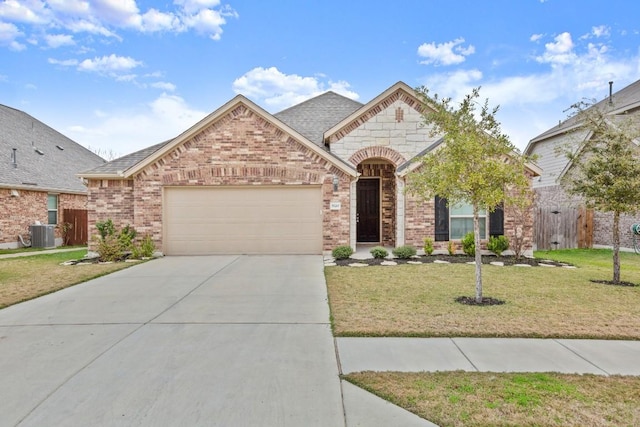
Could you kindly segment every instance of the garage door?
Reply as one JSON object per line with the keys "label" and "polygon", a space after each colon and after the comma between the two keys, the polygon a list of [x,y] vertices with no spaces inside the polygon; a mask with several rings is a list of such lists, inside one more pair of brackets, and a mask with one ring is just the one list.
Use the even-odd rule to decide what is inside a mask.
{"label": "garage door", "polygon": [[165,253],[175,255],[198,254],[318,254],[322,252],[322,195],[320,186],[291,187],[233,187],[165,188],[164,200]]}

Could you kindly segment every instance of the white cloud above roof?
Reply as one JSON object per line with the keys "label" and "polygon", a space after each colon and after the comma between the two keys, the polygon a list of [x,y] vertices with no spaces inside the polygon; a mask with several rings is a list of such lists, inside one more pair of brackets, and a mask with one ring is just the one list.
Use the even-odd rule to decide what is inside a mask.
{"label": "white cloud above roof", "polygon": [[112,54],[108,56],[96,57],[92,59],[85,59],[78,64],[78,70],[83,71],[95,72],[103,74],[116,73],[133,69],[142,65],[142,62],[136,60],[130,57],[125,57]]}
{"label": "white cloud above roof", "polygon": [[434,42],[428,43],[424,43],[418,47],[418,55],[424,59],[419,62],[422,64],[447,65],[452,65],[459,64],[465,61],[467,56],[475,53],[475,49],[474,45],[462,46],[465,41],[464,37],[455,39],[455,40],[438,44]]}
{"label": "white cloud above roof", "polygon": [[325,76],[321,75],[310,77],[303,77],[296,74],[287,74],[283,73],[275,67],[266,68],[256,67],[235,80],[232,86],[234,92],[252,98],[260,104],[264,103],[270,110],[277,111],[299,103],[328,91],[332,91],[349,98],[356,100],[360,97],[356,92],[350,89],[350,84],[345,81],[334,81],[330,80],[324,81]]}
{"label": "white cloud above roof", "polygon": [[0,5],[0,22],[3,26],[12,25],[15,31],[3,30],[2,46],[16,47],[20,45],[23,49],[27,47],[18,40],[22,37],[30,37],[36,40],[51,37],[50,30],[55,29],[57,36],[65,32],[84,33],[123,40],[120,30],[134,31],[142,33],[171,32],[178,33],[193,30],[214,40],[219,40],[229,17],[238,18],[238,13],[228,5],[221,5],[219,0],[175,0],[163,10],[156,8],[141,9],[136,0],[30,0],[26,1],[12,0],[4,0]]}
{"label": "white cloud above roof", "polygon": [[45,40],[48,46],[52,48],[56,48],[67,45],[74,45],[75,43],[72,35],[64,34],[53,34],[45,36]]}

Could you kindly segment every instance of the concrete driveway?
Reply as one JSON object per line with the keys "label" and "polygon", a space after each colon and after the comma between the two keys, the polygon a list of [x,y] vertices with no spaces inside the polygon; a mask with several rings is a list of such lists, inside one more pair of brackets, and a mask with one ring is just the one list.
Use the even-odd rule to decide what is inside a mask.
{"label": "concrete driveway", "polygon": [[0,426],[42,426],[139,425],[150,426],[345,426],[336,358],[330,327],[321,256],[218,256],[213,257],[168,257],[137,266],[31,301],[0,310],[0,376],[2,380]]}

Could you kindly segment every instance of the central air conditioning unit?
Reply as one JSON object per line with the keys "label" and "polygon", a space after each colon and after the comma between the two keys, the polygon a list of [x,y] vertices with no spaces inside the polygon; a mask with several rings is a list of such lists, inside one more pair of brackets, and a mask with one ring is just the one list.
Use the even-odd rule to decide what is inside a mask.
{"label": "central air conditioning unit", "polygon": [[31,225],[30,227],[32,247],[37,248],[54,248],[55,244],[54,225]]}

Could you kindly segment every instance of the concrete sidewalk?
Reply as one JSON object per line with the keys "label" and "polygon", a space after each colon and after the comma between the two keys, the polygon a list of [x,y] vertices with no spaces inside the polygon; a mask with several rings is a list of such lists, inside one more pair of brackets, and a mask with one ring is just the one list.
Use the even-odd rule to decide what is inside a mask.
{"label": "concrete sidewalk", "polygon": [[76,247],[72,248],[60,247],[62,248],[48,249],[37,251],[29,251],[7,254],[0,254],[0,259],[12,258],[16,258],[29,256],[33,256],[47,254],[67,252],[76,251],[80,250],[87,249],[86,247]]}
{"label": "concrete sidewalk", "polygon": [[640,376],[640,341],[576,340],[567,339],[481,338],[335,338],[341,370],[344,374],[361,371],[401,371],[408,372],[431,371],[453,371],[457,370],[487,372],[551,372],[608,375],[629,375]]}

